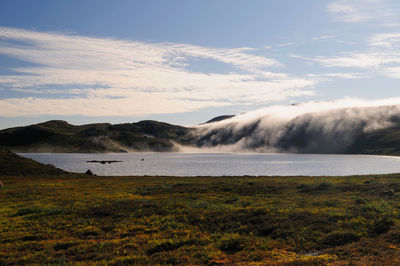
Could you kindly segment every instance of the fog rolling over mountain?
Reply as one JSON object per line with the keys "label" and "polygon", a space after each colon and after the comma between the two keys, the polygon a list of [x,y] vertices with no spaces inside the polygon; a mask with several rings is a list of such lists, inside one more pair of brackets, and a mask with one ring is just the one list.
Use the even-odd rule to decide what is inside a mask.
{"label": "fog rolling over mountain", "polygon": [[275,106],[206,125],[197,126],[197,145],[204,148],[217,147],[222,151],[245,152],[253,151],[258,152],[282,152],[305,153],[359,153],[382,154],[400,154],[400,105],[384,105],[379,101],[370,102],[347,100],[348,101],[316,103],[295,104],[290,106]]}
{"label": "fog rolling over mountain", "polygon": [[312,102],[283,106],[273,106],[247,113],[234,116],[220,116],[211,120],[204,124],[191,127],[184,127],[156,121],[141,121],[136,123],[118,124],[113,125],[105,123],[76,126],[63,121],[54,120],[34,125],[0,130],[0,147],[17,152],[134,152],[138,151],[177,152],[277,152],[304,153],[339,153],[400,155],[400,108],[399,99],[367,101],[350,99],[343,100],[326,102]]}

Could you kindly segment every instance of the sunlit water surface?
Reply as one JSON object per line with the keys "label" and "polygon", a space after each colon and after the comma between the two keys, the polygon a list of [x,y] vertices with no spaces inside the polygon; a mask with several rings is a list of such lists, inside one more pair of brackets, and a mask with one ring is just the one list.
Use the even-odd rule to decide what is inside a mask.
{"label": "sunlit water surface", "polygon": [[[345,175],[395,173],[400,172],[400,157],[363,155],[331,155],[309,154],[237,154],[215,153],[123,153],[93,154],[70,153],[66,154],[59,153],[55,154],[49,153],[19,153],[23,156],[28,157],[45,164],[52,164],[62,169],[73,172],[84,172],[89,169],[97,175],[111,175],[115,176],[126,175],[150,175],[183,176],[228,176],[251,175],[257,176],[262,175],[310,175],[314,176],[327,175]],[[107,164],[89,163],[90,160],[117,160],[122,162]]]}

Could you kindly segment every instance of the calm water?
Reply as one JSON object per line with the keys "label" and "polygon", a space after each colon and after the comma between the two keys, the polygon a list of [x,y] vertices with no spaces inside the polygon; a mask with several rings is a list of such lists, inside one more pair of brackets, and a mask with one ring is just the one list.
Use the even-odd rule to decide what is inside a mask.
{"label": "calm water", "polygon": [[[40,153],[21,153],[22,156],[28,157],[46,164],[52,164],[64,170],[75,172],[84,172],[89,169],[97,175],[157,175],[180,176],[203,176],[210,175],[214,176],[261,175],[343,175],[396,173],[400,172],[400,157],[360,155],[348,155],[282,154],[243,154],[199,153],[195,154],[181,153],[135,153],[91,154],[62,154]],[[89,160],[118,160],[123,162],[108,164],[88,163]]]}

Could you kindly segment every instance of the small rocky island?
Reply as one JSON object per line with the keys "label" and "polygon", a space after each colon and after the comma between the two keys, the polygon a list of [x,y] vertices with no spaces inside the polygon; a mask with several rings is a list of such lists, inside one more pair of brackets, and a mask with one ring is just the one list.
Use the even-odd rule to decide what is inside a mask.
{"label": "small rocky island", "polygon": [[124,161],[112,160],[88,160],[90,161],[85,161],[89,163],[93,163],[108,164],[122,162]]}

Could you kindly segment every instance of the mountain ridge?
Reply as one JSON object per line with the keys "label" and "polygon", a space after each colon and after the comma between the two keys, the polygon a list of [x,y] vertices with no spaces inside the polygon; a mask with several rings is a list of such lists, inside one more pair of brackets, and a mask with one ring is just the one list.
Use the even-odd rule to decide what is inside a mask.
{"label": "mountain ridge", "polygon": [[[145,120],[134,123],[111,124],[107,123],[97,123],[82,125],[74,125],[62,120],[52,120],[27,126],[11,128],[0,130],[0,148],[7,149],[16,152],[40,152],[91,153],[148,151],[159,152],[176,152],[186,146],[197,149],[206,148],[215,148],[215,152],[222,151],[273,152],[366,154],[387,155],[400,155],[400,114],[395,113],[387,118],[389,126],[368,129],[377,121],[368,121],[369,117],[358,120],[351,116],[353,109],[342,109],[325,113],[307,113],[281,123],[279,127],[271,123],[269,118],[261,117],[242,123],[240,119],[230,120],[230,115],[218,116],[198,126],[192,127],[187,127],[151,120]],[[373,114],[384,109],[367,109]],[[326,118],[328,122],[322,123]]]}
{"label": "mountain ridge", "polygon": [[100,152],[117,152],[140,151],[172,151],[176,150],[175,146],[173,142],[180,142],[184,143],[183,137],[187,135],[190,129],[161,122],[146,120],[135,123],[116,124],[102,123],[89,124],[77,126],[61,120],[52,120],[41,123],[22,127],[17,127],[0,130],[0,147],[16,152],[89,152],[93,153]]}

